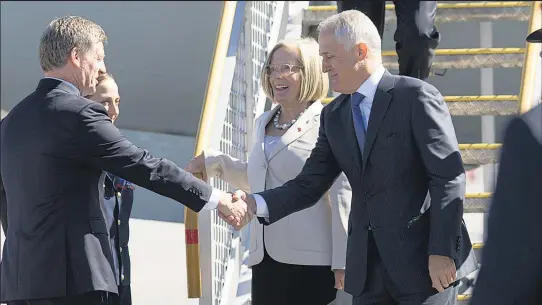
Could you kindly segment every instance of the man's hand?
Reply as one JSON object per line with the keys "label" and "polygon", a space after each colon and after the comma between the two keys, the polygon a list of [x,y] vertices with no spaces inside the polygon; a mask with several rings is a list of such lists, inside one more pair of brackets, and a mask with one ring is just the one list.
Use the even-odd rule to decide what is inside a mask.
{"label": "man's hand", "polygon": [[432,286],[440,292],[444,291],[451,284],[456,280],[456,269],[455,262],[450,258],[445,256],[435,255],[429,255],[429,259],[428,264],[429,272],[432,282]]}
{"label": "man's hand", "polygon": [[341,269],[336,269],[334,270],[333,270],[335,278],[335,288],[339,290],[343,290],[344,288],[344,282],[345,274],[345,270]]}
{"label": "man's hand", "polygon": [[237,200],[233,199],[232,194],[226,193],[222,193],[221,197],[219,201],[217,209],[220,217],[230,224],[236,226],[240,224],[247,213],[247,204],[242,200]]}
{"label": "man's hand", "polygon": [[242,201],[246,203],[247,207],[247,212],[245,215],[238,223],[234,224],[230,223],[235,229],[239,231],[241,229],[252,220],[256,213],[256,204],[255,200],[252,195],[248,194],[247,195],[244,191],[238,190],[234,192],[233,196],[233,200],[236,201]]}

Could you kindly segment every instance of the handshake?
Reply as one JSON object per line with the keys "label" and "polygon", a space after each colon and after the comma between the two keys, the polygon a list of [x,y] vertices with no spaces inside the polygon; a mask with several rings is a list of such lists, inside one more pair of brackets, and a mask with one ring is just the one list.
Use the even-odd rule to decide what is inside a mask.
{"label": "handshake", "polygon": [[[222,192],[219,201],[217,208],[220,217],[229,224],[233,226],[237,230],[243,228],[246,224],[250,222],[256,213],[256,205],[254,197],[240,190],[238,190],[232,194]],[[206,174],[207,172],[205,164],[205,157],[202,153],[191,160],[186,167],[185,170],[193,174],[201,174],[203,180],[207,180]]]}
{"label": "handshake", "polygon": [[256,204],[252,195],[247,194],[240,190],[236,190],[233,194],[227,193],[222,193],[217,209],[220,217],[229,224],[233,226],[237,230],[239,230],[249,223],[256,214]]}

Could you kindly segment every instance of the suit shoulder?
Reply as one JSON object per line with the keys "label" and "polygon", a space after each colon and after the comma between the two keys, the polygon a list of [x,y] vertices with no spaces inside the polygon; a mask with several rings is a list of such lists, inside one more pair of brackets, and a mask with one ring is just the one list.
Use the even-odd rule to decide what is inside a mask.
{"label": "suit shoulder", "polygon": [[519,136],[527,130],[536,140],[541,147],[542,145],[542,103],[541,105],[536,106],[527,112],[515,118],[511,121],[509,125],[508,130],[511,136]]}
{"label": "suit shoulder", "polygon": [[331,105],[337,104],[335,103],[339,103],[348,95],[346,94],[340,94],[332,99],[329,103],[323,105],[324,108],[334,107]]}
{"label": "suit shoulder", "polygon": [[81,96],[71,94],[67,94],[60,90],[52,90],[48,95],[48,97],[54,100],[54,104],[56,109],[62,111],[67,111],[76,113],[80,112],[84,108],[96,103],[92,101]]}
{"label": "suit shoulder", "polygon": [[104,120],[110,120],[107,111],[104,106],[99,103],[90,100],[81,96],[68,94],[64,94],[55,98],[54,105],[54,112],[63,119],[59,120],[62,121],[67,118],[66,124],[68,121],[77,125],[80,123],[85,122]]}
{"label": "suit shoulder", "polygon": [[334,98],[333,99],[333,100],[326,104],[324,104],[322,109],[321,114],[325,114],[324,115],[336,108],[338,105],[339,104],[344,101],[344,99],[349,95],[347,94],[340,94],[340,95]]}
{"label": "suit shoulder", "polygon": [[409,89],[417,91],[429,91],[438,92],[440,93],[438,89],[436,87],[429,83],[419,79],[407,76],[397,75],[393,75],[396,79],[395,89]]}

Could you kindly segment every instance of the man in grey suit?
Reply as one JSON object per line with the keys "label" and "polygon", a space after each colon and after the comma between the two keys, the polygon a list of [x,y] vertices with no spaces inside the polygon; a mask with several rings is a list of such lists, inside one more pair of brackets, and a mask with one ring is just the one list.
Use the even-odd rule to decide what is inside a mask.
{"label": "man in grey suit", "polygon": [[462,218],[465,189],[465,174],[450,114],[443,98],[437,89],[425,82],[411,77],[390,75],[382,65],[380,37],[376,28],[369,18],[358,11],[351,10],[329,17],[319,25],[319,43],[324,70],[328,73],[333,90],[342,94],[322,110],[319,138],[301,173],[297,177],[278,188],[251,195],[239,191],[233,196],[246,199],[250,211],[260,217],[261,223],[270,224],[292,213],[312,206],[330,187],[341,171],[346,174],[352,187],[352,205],[348,227],[348,240],[346,264],[345,291],[353,295],[353,304],[427,304],[440,305],[456,303],[457,281],[477,268],[473,255],[470,239]]}
{"label": "man in grey suit", "polygon": [[[483,251],[482,264],[475,286],[471,305],[529,305],[542,304],[542,224],[540,220],[542,213],[542,103],[524,114],[513,119],[508,126],[504,138],[497,182],[488,222],[488,237]],[[542,28],[528,35],[527,41],[533,43],[542,43]]]}
{"label": "man in grey suit", "polygon": [[6,233],[0,272],[0,301],[13,305],[115,305],[119,281],[115,274],[108,229],[104,217],[104,170],[150,190],[178,201],[195,211],[217,208],[231,221],[247,212],[243,202],[232,203],[231,195],[223,193],[186,172],[169,160],[152,156],[149,152],[134,145],[126,139],[112,123],[104,106],[83,97],[94,93],[98,76],[106,71],[104,60],[104,44],[106,36],[101,26],[83,18],[70,16],[55,19],[42,34],[39,49],[40,63],[45,75],[34,91],[14,107],[1,123],[0,140],[2,225]]}

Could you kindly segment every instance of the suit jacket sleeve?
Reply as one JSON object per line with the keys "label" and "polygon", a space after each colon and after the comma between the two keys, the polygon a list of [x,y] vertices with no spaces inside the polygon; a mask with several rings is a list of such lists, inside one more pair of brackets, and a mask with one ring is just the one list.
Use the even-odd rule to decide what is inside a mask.
{"label": "suit jacket sleeve", "polygon": [[[2,177],[0,171],[0,222],[5,235],[7,235],[7,228],[8,226],[7,221],[7,202],[6,195],[3,183]],[[4,120],[0,121],[0,126],[3,121]]]}
{"label": "suit jacket sleeve", "polygon": [[327,105],[322,112],[318,139],[300,174],[295,178],[287,182],[278,188],[267,190],[258,194],[262,196],[268,208],[269,214],[269,218],[265,219],[260,217],[259,221],[267,225],[275,222],[293,213],[310,207],[316,204],[328,191],[341,171],[339,166],[336,161],[327,138],[325,130],[325,114]]}
{"label": "suit jacket sleeve", "polygon": [[7,235],[7,230],[8,226],[7,219],[7,202],[5,190],[3,185],[3,181],[0,172],[0,221],[5,235]]}
{"label": "suit jacket sleeve", "polygon": [[537,141],[523,120],[516,118],[510,124],[506,131],[501,156],[498,177],[488,221],[488,236],[483,250],[482,265],[474,289],[472,305],[540,304],[542,276],[542,230],[540,218],[542,214],[542,189],[540,185],[542,178],[542,144]]}
{"label": "suit jacket sleeve", "polygon": [[430,227],[428,251],[428,255],[437,255],[446,256],[454,259],[458,259],[461,236],[461,228],[463,212],[463,205],[465,190],[465,175],[461,156],[450,114],[442,96],[435,87],[427,84],[418,89],[417,96],[412,107],[412,128],[416,144],[419,150],[428,178],[429,193],[431,201],[429,210],[430,216]]}
{"label": "suit jacket sleeve", "polygon": [[341,173],[330,189],[329,193],[331,208],[331,219],[332,241],[332,262],[331,266],[333,270],[338,269],[345,269],[346,263],[347,229],[351,206],[352,190],[345,173]]}
{"label": "suit jacket sleeve", "polygon": [[152,156],[147,150],[140,148],[128,141],[112,123],[103,107],[95,102],[84,107],[79,113],[79,128],[77,134],[77,141],[81,148],[79,157],[82,161],[118,176],[147,189],[180,202],[194,211],[199,212],[210,198],[212,191],[212,187],[206,183],[180,168],[176,164],[169,160]]}

